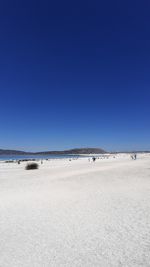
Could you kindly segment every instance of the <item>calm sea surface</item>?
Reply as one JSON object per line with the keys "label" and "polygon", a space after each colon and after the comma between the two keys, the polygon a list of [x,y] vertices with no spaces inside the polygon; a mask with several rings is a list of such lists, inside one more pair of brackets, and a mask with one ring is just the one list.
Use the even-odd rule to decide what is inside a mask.
{"label": "calm sea surface", "polygon": [[77,155],[0,155],[0,161],[9,160],[16,160],[31,159],[56,159],[71,158],[77,158],[81,156]]}

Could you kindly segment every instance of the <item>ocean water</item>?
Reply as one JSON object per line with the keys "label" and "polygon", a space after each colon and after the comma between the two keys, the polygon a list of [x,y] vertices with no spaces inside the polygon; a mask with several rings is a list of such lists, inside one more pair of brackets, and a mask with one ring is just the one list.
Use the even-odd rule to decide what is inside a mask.
{"label": "ocean water", "polygon": [[0,161],[15,160],[33,159],[56,159],[71,158],[77,158],[81,156],[79,155],[0,155]]}

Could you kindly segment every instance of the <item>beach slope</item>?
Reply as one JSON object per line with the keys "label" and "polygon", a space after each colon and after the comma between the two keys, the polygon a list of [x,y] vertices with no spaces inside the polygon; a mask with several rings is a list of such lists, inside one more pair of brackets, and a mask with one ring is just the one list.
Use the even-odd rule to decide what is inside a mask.
{"label": "beach slope", "polygon": [[150,266],[150,156],[148,155],[138,155],[138,159],[134,161],[127,155],[112,155],[107,159],[100,159],[95,162],[89,162],[87,158],[69,161],[68,159],[58,160],[44,161],[38,170],[25,171],[25,163],[0,163],[0,266],[5,267],[37,267],[62,266],[73,267],[126,266],[130,267],[139,266]]}

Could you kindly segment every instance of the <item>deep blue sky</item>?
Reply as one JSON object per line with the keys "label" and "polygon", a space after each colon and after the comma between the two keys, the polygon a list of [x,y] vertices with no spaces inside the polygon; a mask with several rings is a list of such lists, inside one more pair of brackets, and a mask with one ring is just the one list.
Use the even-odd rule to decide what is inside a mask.
{"label": "deep blue sky", "polygon": [[75,147],[100,147],[110,150],[150,149],[150,1],[142,1],[86,1],[31,1],[12,1],[2,0],[0,4],[0,148],[22,149],[35,151],[40,150],[63,149]]}

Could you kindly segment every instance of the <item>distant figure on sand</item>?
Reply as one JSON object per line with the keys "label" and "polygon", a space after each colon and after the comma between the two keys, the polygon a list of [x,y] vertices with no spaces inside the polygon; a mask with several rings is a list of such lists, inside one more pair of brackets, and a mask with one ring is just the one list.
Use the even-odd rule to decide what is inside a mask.
{"label": "distant figure on sand", "polygon": [[131,155],[131,159],[133,160],[136,160],[137,159],[137,155],[136,154],[132,154],[134,155]]}
{"label": "distant figure on sand", "polygon": [[94,157],[92,159],[94,163],[96,160],[96,158]]}

